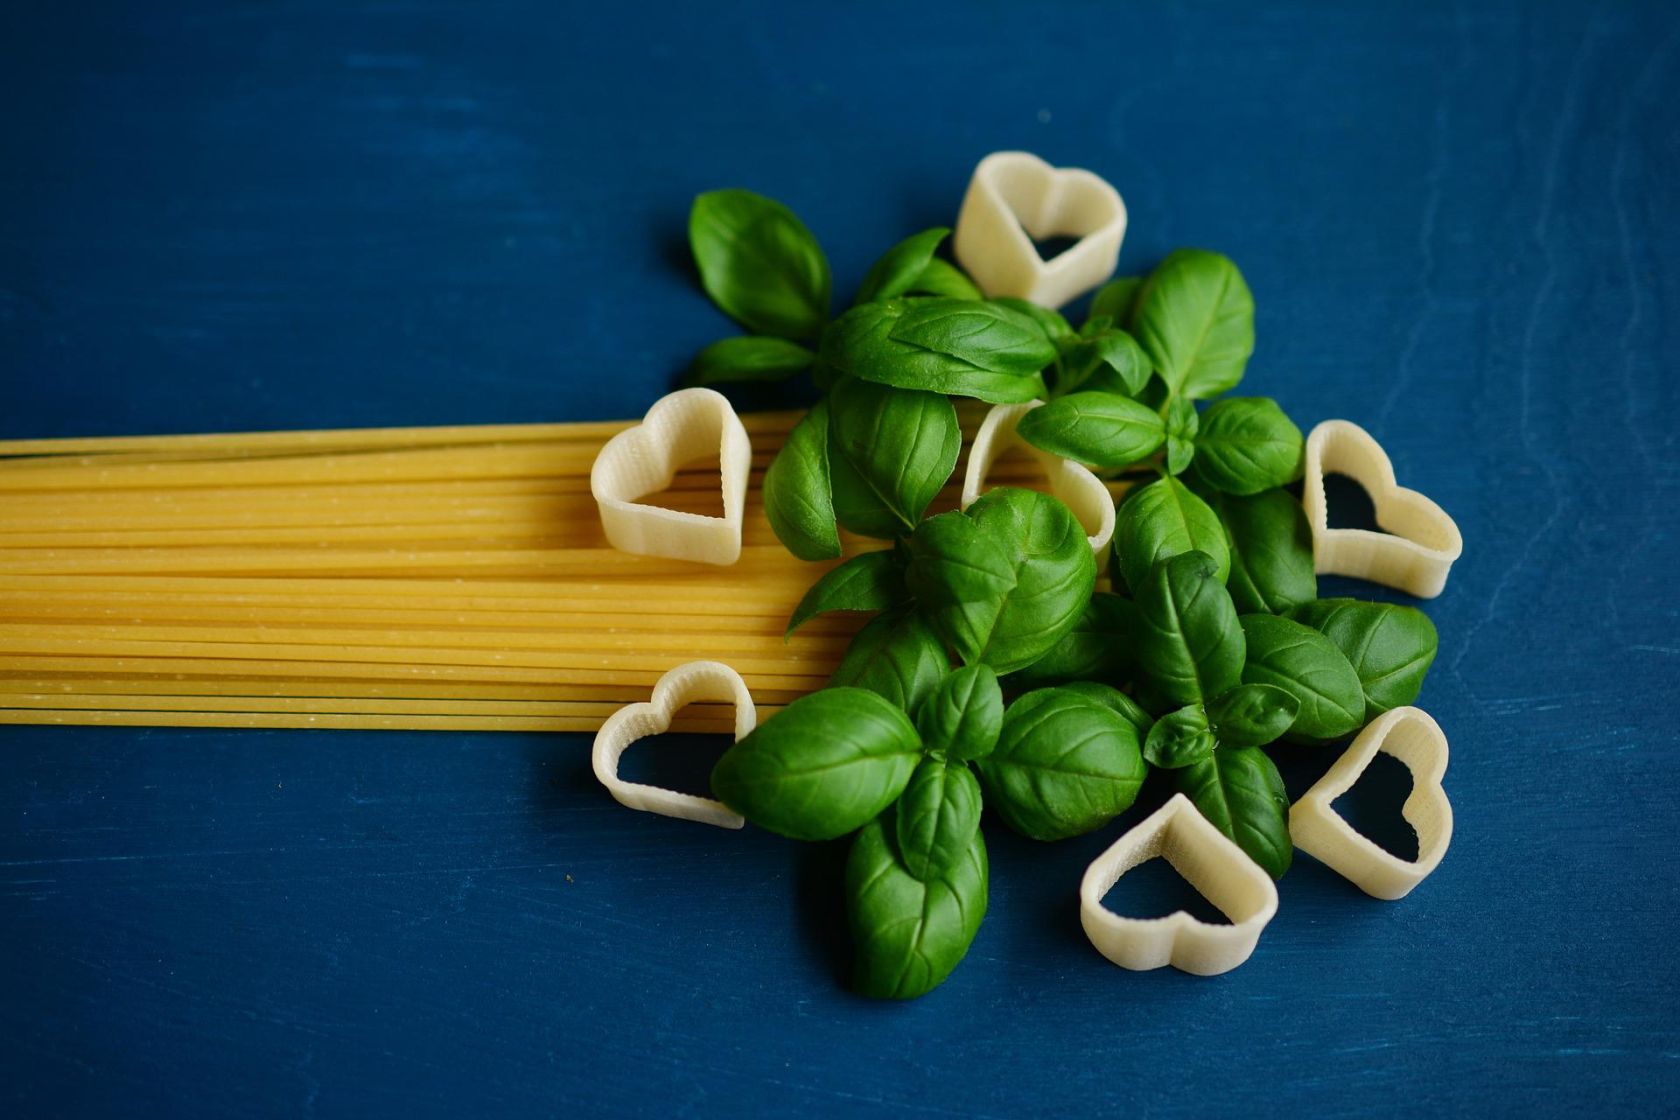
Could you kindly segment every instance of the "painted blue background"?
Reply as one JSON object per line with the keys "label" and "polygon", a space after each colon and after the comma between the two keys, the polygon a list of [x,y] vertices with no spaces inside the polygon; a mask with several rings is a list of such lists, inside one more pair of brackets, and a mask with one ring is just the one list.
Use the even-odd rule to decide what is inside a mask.
{"label": "painted blue background", "polygon": [[1452,736],[1456,842],[1439,872],[1402,903],[1374,903],[1304,856],[1282,884],[1282,908],[1250,964],[1219,980],[1115,970],[1082,941],[1073,898],[1081,867],[1121,829],[1047,848],[992,827],[992,910],[968,960],[945,988],[909,1006],[868,1004],[840,988],[829,851],[624,812],[591,782],[584,737],[0,729],[0,1111],[27,1116],[152,1111],[189,1115],[856,1113],[1013,1115],[1376,1114],[1410,1111],[1619,1114],[1675,1106],[1680,1073],[1676,534],[1680,257],[1680,23],[1671,4],[956,4],[575,6],[459,0],[99,4],[8,3],[0,13],[0,431],[5,436],[578,419],[638,415],[698,347],[731,329],[694,289],[681,242],[687,200],[705,187],[744,185],[788,201],[821,236],[846,293],[879,249],[908,232],[952,219],[972,163],[991,149],[1022,147],[1108,176],[1130,203],[1126,269],[1190,242],[1231,253],[1257,293],[1259,343],[1248,381],[1303,421],[1350,416],[1384,440],[1401,475],[1459,517],[1468,551],[1433,614],[1444,651],[1421,699]]}

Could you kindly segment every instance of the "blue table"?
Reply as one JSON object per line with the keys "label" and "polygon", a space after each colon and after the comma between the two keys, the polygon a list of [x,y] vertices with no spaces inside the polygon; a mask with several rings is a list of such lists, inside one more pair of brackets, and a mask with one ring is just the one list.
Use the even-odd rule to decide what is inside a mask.
{"label": "blue table", "polygon": [[1400,904],[1376,903],[1302,856],[1254,960],[1218,980],[1113,969],[1081,938],[1072,895],[1081,869],[1131,818],[1082,841],[1036,846],[992,824],[992,910],[968,960],[942,990],[908,1006],[872,1004],[844,992],[831,851],[624,812],[592,782],[582,736],[0,729],[0,1111],[12,1115],[806,1114],[1130,1115],[1625,1114],[1675,1107],[1680,1075],[1677,532],[1680,323],[1680,24],[1671,5],[993,4],[559,6],[537,3],[204,2],[7,6],[0,39],[0,436],[593,419],[640,414],[698,347],[731,329],[694,289],[682,243],[687,200],[710,186],[745,185],[789,202],[824,240],[844,293],[898,236],[952,219],[970,168],[988,150],[1018,147],[1100,171],[1125,193],[1132,217],[1122,267],[1143,268],[1182,243],[1219,248],[1238,260],[1258,297],[1260,342],[1247,382],[1305,423],[1350,416],[1383,439],[1401,476],[1459,517],[1468,551],[1433,614],[1443,652],[1421,700],[1451,735],[1455,844],[1438,873]]}

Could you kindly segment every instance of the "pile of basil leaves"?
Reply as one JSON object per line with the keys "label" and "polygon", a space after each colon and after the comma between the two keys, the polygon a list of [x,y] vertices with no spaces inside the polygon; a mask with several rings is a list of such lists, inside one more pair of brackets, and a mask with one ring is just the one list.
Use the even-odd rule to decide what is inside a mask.
{"label": "pile of basil leaves", "polygon": [[[897,244],[872,267],[851,307],[832,319],[830,266],[810,231],[783,205],[742,189],[702,194],[691,211],[690,240],[706,293],[750,332],[702,350],[689,373],[692,384],[779,380],[807,370],[823,396],[796,426],[764,478],[765,511],[778,537],[797,557],[817,562],[841,556],[840,528],[890,544],[849,558],[819,579],[795,610],[788,631],[823,611],[879,611],[857,635],[829,687],[796,701],[726,752],[711,775],[715,795],[758,826],[798,840],[852,839],[844,886],[856,951],[854,986],[873,997],[916,997],[942,982],[966,953],[987,908],[987,854],[980,827],[983,803],[1024,836],[1050,841],[1098,830],[1130,806],[1153,766],[1274,878],[1291,865],[1285,786],[1266,748],[1275,742],[1330,744],[1416,697],[1437,649],[1434,625],[1410,606],[1317,597],[1310,533],[1300,502],[1286,487],[1300,476],[1303,434],[1271,398],[1233,396],[1253,347],[1253,297],[1233,262],[1211,251],[1177,250],[1147,276],[1116,279],[1099,290],[1078,330],[1057,312],[1015,299],[986,299],[957,267],[934,254],[950,231],[932,228]],[[964,511],[923,516],[958,464],[961,438],[953,396],[993,403],[1047,401],[1020,422],[1022,437],[1045,450],[1136,483],[1119,506],[1108,571],[1113,591],[1096,590],[1098,571],[1082,527],[1060,501],[1032,490],[995,488]]]}

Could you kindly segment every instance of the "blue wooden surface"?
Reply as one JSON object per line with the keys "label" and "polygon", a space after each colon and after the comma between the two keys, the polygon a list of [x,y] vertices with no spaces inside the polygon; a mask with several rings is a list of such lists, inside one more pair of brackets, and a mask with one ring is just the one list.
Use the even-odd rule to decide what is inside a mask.
{"label": "blue wooden surface", "polygon": [[1125,825],[1057,846],[1030,845],[993,826],[992,910],[968,960],[944,989],[907,1007],[859,1001],[838,986],[831,852],[625,812],[591,782],[584,737],[3,729],[0,744],[0,1113],[35,1116],[152,1111],[186,1115],[857,1113],[1020,1115],[1567,1113],[1674,1109],[1680,1079],[1676,532],[1680,261],[1680,23],[1671,4],[1022,4],[639,6],[349,0],[4,6],[0,21],[0,434],[10,436],[597,418],[637,415],[699,346],[730,329],[694,290],[681,249],[687,199],[709,186],[746,185],[788,201],[820,235],[848,292],[876,252],[904,233],[952,219],[970,168],[985,151],[1019,146],[1098,170],[1123,190],[1132,216],[1122,265],[1143,268],[1180,243],[1218,247],[1240,262],[1258,298],[1260,343],[1248,379],[1305,423],[1345,415],[1373,429],[1401,474],[1459,517],[1468,553],[1433,606],[1443,652],[1421,700],[1450,733],[1456,840],[1439,872],[1400,904],[1371,902],[1304,856],[1281,884],[1282,907],[1251,963],[1218,980],[1115,970],[1083,943],[1073,901],[1080,868]]}

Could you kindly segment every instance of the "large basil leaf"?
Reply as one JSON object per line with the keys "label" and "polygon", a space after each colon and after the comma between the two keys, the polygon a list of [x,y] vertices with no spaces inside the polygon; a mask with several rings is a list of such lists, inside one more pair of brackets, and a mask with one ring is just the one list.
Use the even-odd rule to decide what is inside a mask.
{"label": "large basil leaf", "polygon": [[[892,336],[900,320],[921,302],[934,302],[944,305],[976,306],[975,301],[896,299],[859,305],[837,318],[823,334],[820,357],[824,367],[868,381],[898,388],[977,398],[992,403],[1018,403],[1045,396],[1044,382],[1038,370],[1025,375],[1014,371],[1019,365],[1001,371]],[[1051,353],[1045,364],[1054,359],[1054,349],[1029,320],[1026,327]]]}
{"label": "large basil leaf", "polygon": [[877,998],[916,998],[942,983],[966,954],[987,909],[987,857],[982,834],[976,830],[965,853],[955,865],[926,884],[911,874],[896,854],[888,823],[880,819],[864,827],[854,839],[846,870],[847,913],[855,946],[854,985],[860,993]]}
{"label": "large basil leaf", "polygon": [[1146,736],[1155,721],[1136,700],[1112,686],[1094,681],[1074,681],[1058,686],[1064,691],[1072,692],[1102,704],[1133,725],[1141,742]]}
{"label": "large basil leaf", "polygon": [[1207,718],[1221,746],[1238,748],[1265,745],[1277,739],[1290,729],[1299,711],[1299,700],[1291,693],[1271,685],[1245,684],[1227,691],[1210,703],[1207,708]]}
{"label": "large basil leaf", "polygon": [[1249,655],[1241,677],[1244,683],[1270,684],[1294,695],[1301,705],[1290,730],[1290,736],[1311,742],[1329,741],[1348,734],[1364,725],[1365,700],[1358,674],[1337,645],[1318,631],[1291,619],[1266,614],[1250,614],[1240,617]]}
{"label": "large basil leaf", "polygon": [[907,598],[901,570],[891,549],[863,553],[830,570],[806,592],[792,614],[786,630],[789,636],[806,621],[819,614],[831,611],[875,611],[889,609]]}
{"label": "large basil leaf", "polygon": [[1129,652],[1137,624],[1135,604],[1119,595],[1099,592],[1093,594],[1074,627],[1040,658],[1012,675],[1011,684],[1031,686],[1081,679],[1118,679],[1126,674],[1131,664]]}
{"label": "large basil leaf", "polygon": [[952,671],[923,702],[916,714],[918,729],[927,750],[944,752],[954,759],[977,759],[989,754],[994,748],[1001,729],[1004,707],[1001,689],[995,672],[987,666],[975,665]]}
{"label": "large basil leaf", "polygon": [[779,540],[799,559],[814,561],[838,557],[841,550],[832,495],[828,439],[828,402],[820,401],[795,426],[767,470],[763,483],[763,497],[767,519]]}
{"label": "large basil leaf", "polygon": [[1169,255],[1150,275],[1136,299],[1130,327],[1168,387],[1175,393],[1195,399],[1209,398],[1230,390],[1239,382],[1254,345],[1253,300],[1249,288],[1233,262],[1219,254],[1196,249],[1181,249]]}
{"label": "large basil leaf", "polygon": [[1144,757],[1151,765],[1164,769],[1180,769],[1203,760],[1213,753],[1216,744],[1207,713],[1201,704],[1188,704],[1156,720],[1147,735],[1143,748]]}
{"label": "large basil leaf", "polygon": [[1437,652],[1437,630],[1426,614],[1409,606],[1344,599],[1329,599],[1303,604],[1290,613],[1290,617],[1324,634],[1344,653],[1358,674],[1365,699],[1365,723],[1390,709],[1414,703]]}
{"label": "large basil leaf", "polygon": [[889,536],[912,530],[954,470],[962,443],[957,415],[949,399],[939,394],[897,390],[847,377],[834,386],[829,395],[830,448],[836,515],[844,526],[864,535]]}
{"label": "large basil leaf", "polygon": [[1036,316],[1000,302],[945,299],[929,299],[913,301],[889,332],[893,340],[918,346],[968,362],[982,369],[1024,377],[1036,375],[1055,360],[1058,354],[1044,323]]}
{"label": "large basil leaf", "polygon": [[944,227],[936,227],[911,236],[894,246],[871,266],[854,301],[859,304],[901,296],[913,288],[934,258],[934,253],[951,231]]}
{"label": "large basil leaf", "polygon": [[1140,750],[1138,729],[1101,700],[1079,691],[1050,687],[1020,696],[1006,712],[997,749],[975,764],[986,787],[987,800],[1011,828],[1034,839],[1055,840],[1090,832],[1108,822],[1133,803],[1146,771]]}
{"label": "large basil leaf", "polygon": [[896,837],[903,864],[916,878],[927,881],[952,869],[965,854],[980,824],[982,797],[978,781],[965,762],[928,755],[919,763],[896,806]]}
{"label": "large basil leaf", "polygon": [[935,257],[930,260],[909,287],[908,292],[953,298],[979,300],[984,296],[966,274],[954,265],[940,258]]}
{"label": "large basil leaf", "polygon": [[[1001,674],[1022,668],[1039,659],[1076,625],[1091,596],[1096,571],[1084,529],[1061,502],[1039,492],[999,487],[982,496],[965,513],[941,515],[924,522],[909,540],[910,561],[906,579],[920,606],[963,661],[990,665]],[[955,517],[973,522],[970,527],[958,526]]]}
{"label": "large basil leaf", "polygon": [[1215,512],[1176,478],[1162,478],[1130,493],[1118,508],[1113,543],[1115,563],[1123,585],[1134,588],[1144,581],[1157,562],[1195,549],[1214,559],[1217,579],[1223,584],[1231,566],[1226,534]]}
{"label": "large basil leaf", "polygon": [[831,283],[829,265],[814,237],[786,206],[746,190],[732,189],[706,192],[696,198],[689,219],[689,239],[705,291],[719,307],[755,333],[805,340],[816,338],[828,317]]}
{"label": "large basil leaf", "polygon": [[1202,416],[1195,440],[1195,458],[1197,474],[1215,489],[1238,495],[1251,495],[1289,483],[1300,475],[1304,443],[1301,431],[1271,398],[1226,398],[1213,403]]}
{"label": "large basil leaf", "polygon": [[781,381],[809,367],[816,357],[813,352],[794,342],[771,336],[735,336],[722,339],[706,347],[695,357],[685,381],[687,385],[707,386],[726,383]]}
{"label": "large basil leaf", "polygon": [[1115,278],[1099,289],[1092,298],[1087,320],[1107,317],[1114,326],[1131,331],[1136,300],[1144,285],[1146,278],[1138,276]]}
{"label": "large basil leaf", "polygon": [[1208,500],[1225,526],[1229,537],[1231,565],[1227,586],[1240,613],[1281,613],[1315,598],[1317,591],[1311,530],[1299,499],[1279,488],[1245,498],[1213,491],[1207,492]]}
{"label": "large basil leaf", "polygon": [[844,835],[871,821],[900,796],[921,755],[921,743],[908,717],[892,703],[865,688],[826,688],[794,701],[728,750],[713,769],[710,785],[718,799],[760,827],[799,840],[825,840]]}
{"label": "large basil leaf", "polygon": [[933,690],[949,670],[949,660],[939,638],[916,611],[904,610],[882,614],[865,625],[852,640],[829,684],[863,688],[879,694],[910,714]]}
{"label": "large basil leaf", "polygon": [[1288,830],[1288,798],[1282,779],[1270,758],[1258,748],[1221,747],[1205,760],[1175,772],[1176,787],[1192,801],[1198,810],[1274,878],[1281,878],[1292,862],[1293,847]]}
{"label": "large basil leaf", "polygon": [[1150,684],[1165,698],[1176,704],[1204,703],[1237,685],[1242,677],[1245,652],[1244,633],[1229,595],[1218,579],[1214,561],[1204,553],[1192,550],[1160,562],[1137,590],[1140,625],[1137,641],[1139,665]]}
{"label": "large basil leaf", "polygon": [[1164,421],[1156,412],[1129,398],[1105,392],[1075,392],[1055,399],[1026,413],[1019,421],[1018,432],[1029,443],[1052,454],[1103,469],[1124,467],[1142,460],[1160,448],[1165,438]]}

